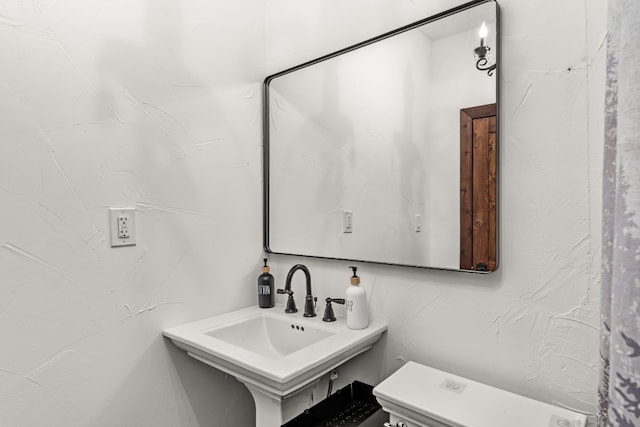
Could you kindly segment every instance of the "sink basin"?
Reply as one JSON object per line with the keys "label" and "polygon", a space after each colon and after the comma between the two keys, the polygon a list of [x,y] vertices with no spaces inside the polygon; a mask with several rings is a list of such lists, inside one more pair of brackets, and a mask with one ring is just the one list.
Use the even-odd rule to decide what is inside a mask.
{"label": "sink basin", "polygon": [[310,384],[329,371],[370,348],[388,328],[382,323],[371,323],[365,330],[349,330],[344,320],[328,323],[322,321],[321,317],[305,318],[301,313],[285,314],[282,306],[264,310],[254,306],[164,330],[164,335],[171,339],[175,345],[184,350],[192,357],[232,375],[249,387],[255,399],[254,389],[273,398],[279,399],[284,398]]}
{"label": "sink basin", "polygon": [[314,344],[330,336],[335,335],[337,331],[308,324],[300,325],[298,321],[286,317],[263,313],[258,313],[254,316],[250,316],[234,323],[220,326],[205,332],[205,335],[235,346],[272,359],[280,358]]}

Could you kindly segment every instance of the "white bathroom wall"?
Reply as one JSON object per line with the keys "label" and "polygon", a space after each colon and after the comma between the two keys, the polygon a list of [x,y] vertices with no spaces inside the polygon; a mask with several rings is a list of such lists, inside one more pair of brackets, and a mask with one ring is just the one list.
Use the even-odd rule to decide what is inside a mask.
{"label": "white bathroom wall", "polygon": [[[497,76],[502,84],[499,162],[500,268],[490,276],[360,264],[362,282],[369,294],[372,316],[388,320],[389,329],[378,358],[368,357],[367,364],[349,369],[374,382],[381,362],[383,377],[411,359],[538,399],[589,413],[595,411],[598,353],[600,224],[604,41],[606,8],[604,0],[554,2],[550,0],[531,2],[504,0],[500,2],[502,13],[502,59]],[[267,4],[267,73],[272,73],[456,5],[456,0],[369,1],[365,2],[271,0]],[[348,262],[328,261],[272,255],[273,272],[280,283],[291,265],[302,261],[310,268],[318,298],[342,296],[348,283]]]}
{"label": "white bathroom wall", "polygon": [[[222,426],[234,419],[238,425],[252,425],[254,416],[250,395],[238,381],[191,359],[161,337],[163,328],[255,303],[254,282],[259,271],[261,223],[260,83],[264,75],[264,2],[256,0],[214,1],[123,0],[13,1],[0,2],[0,362],[0,425],[13,427],[160,426]],[[137,208],[137,246],[111,249],[109,245],[108,209],[111,205]]]}
{"label": "white bathroom wall", "polygon": [[[179,1],[11,0],[0,3],[0,382],[0,426],[194,426],[253,425],[251,396],[237,381],[188,358],[160,336],[163,328],[255,303],[255,280],[261,260],[260,83],[265,75],[455,5],[453,0],[296,1],[292,0]],[[597,351],[601,122],[603,75],[604,0],[555,2],[503,0],[504,54],[499,77],[503,85],[501,136],[501,267],[494,275],[482,276],[361,264],[362,282],[369,292],[373,316],[387,319],[390,327],[384,343],[346,369],[371,382],[393,371],[405,360],[412,359],[546,401],[551,401],[589,412],[594,409]],[[137,207],[138,246],[114,249],[108,246],[107,209],[110,205]],[[341,296],[348,277],[347,262],[301,260],[309,265],[318,297]],[[289,267],[301,258],[272,256],[273,271],[280,285]],[[352,380],[342,370],[339,382]]]}

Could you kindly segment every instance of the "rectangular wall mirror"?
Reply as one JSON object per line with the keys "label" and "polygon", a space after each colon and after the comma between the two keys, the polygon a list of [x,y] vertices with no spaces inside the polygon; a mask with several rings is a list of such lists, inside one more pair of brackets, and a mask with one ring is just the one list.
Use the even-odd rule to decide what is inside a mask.
{"label": "rectangular wall mirror", "polygon": [[498,142],[497,69],[499,54],[499,7],[494,0],[480,0],[466,4],[298,66],[267,77],[264,83],[264,250],[273,253],[463,271],[490,272],[497,268],[497,154]]}

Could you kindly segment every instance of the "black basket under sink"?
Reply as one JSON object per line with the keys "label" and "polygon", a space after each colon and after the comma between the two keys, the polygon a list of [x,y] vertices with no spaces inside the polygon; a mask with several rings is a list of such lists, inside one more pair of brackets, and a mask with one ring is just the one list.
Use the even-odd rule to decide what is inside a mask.
{"label": "black basket under sink", "polygon": [[337,391],[331,396],[307,410],[300,415],[286,423],[281,427],[328,427],[341,426],[346,427],[363,426],[380,426],[389,418],[382,410],[372,393],[373,387],[363,383],[356,381],[351,384]]}

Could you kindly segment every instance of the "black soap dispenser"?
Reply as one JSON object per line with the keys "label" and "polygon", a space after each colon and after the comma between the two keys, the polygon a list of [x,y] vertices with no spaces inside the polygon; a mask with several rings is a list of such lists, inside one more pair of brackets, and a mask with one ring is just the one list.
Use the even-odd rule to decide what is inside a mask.
{"label": "black soap dispenser", "polygon": [[260,308],[271,308],[275,306],[274,278],[269,272],[270,270],[267,264],[267,257],[264,260],[264,265],[262,268],[262,274],[258,278],[258,302]]}

